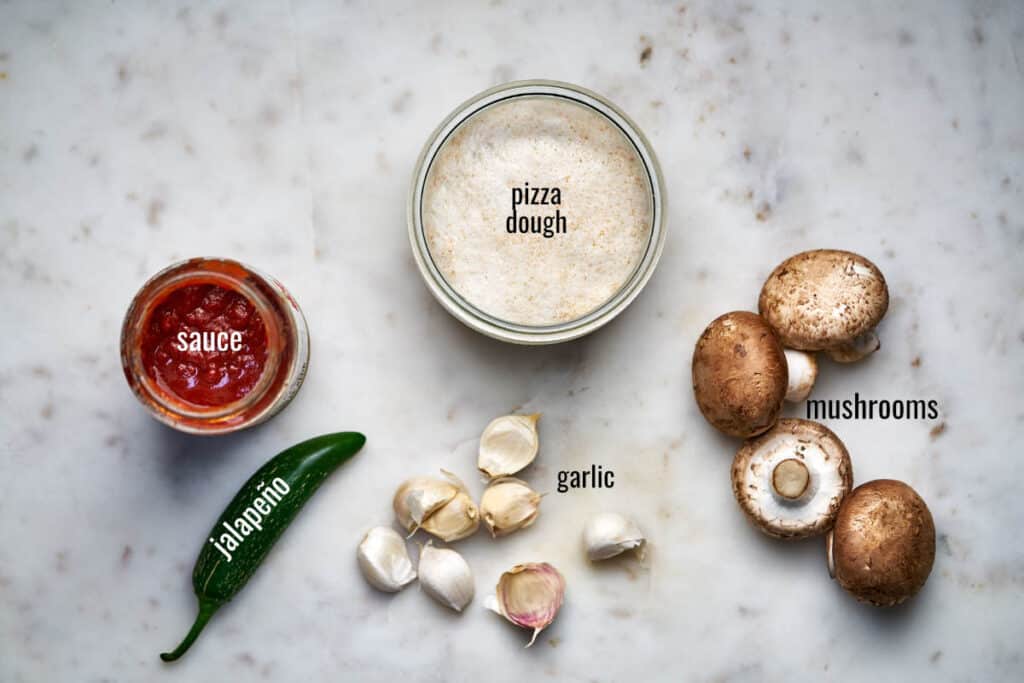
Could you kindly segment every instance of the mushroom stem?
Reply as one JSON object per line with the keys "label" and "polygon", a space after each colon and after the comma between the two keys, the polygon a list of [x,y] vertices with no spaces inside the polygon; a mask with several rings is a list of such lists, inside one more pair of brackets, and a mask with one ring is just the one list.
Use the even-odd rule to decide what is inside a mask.
{"label": "mushroom stem", "polygon": [[874,352],[880,348],[880,341],[874,330],[869,330],[845,344],[827,351],[828,355],[833,361],[841,363],[852,363],[860,360]]}
{"label": "mushroom stem", "polygon": [[790,458],[779,462],[773,470],[772,479],[772,487],[778,495],[789,500],[795,500],[801,497],[807,489],[810,477],[808,469],[804,463],[794,458]]}
{"label": "mushroom stem", "polygon": [[816,359],[813,353],[788,349],[784,349],[788,370],[787,385],[785,400],[789,402],[796,403],[804,401],[812,391],[818,372],[818,367]]}

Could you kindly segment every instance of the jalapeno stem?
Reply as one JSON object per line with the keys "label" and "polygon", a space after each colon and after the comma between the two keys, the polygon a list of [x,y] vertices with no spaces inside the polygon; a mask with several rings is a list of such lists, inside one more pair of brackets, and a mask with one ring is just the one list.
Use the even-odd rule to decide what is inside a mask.
{"label": "jalapeno stem", "polygon": [[176,660],[182,656],[191,646],[210,619],[222,603],[206,599],[199,598],[199,612],[193,625],[188,633],[180,644],[172,651],[168,653],[161,653],[160,658],[166,662],[171,662]]}

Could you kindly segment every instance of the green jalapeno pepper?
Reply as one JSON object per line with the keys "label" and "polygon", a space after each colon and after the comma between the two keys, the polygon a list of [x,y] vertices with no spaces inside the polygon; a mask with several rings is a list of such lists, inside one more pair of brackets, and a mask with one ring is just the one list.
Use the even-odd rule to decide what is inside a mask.
{"label": "green jalapeno pepper", "polygon": [[182,642],[171,652],[159,655],[164,662],[174,661],[186,652],[215,612],[245,585],[281,534],[330,473],[359,451],[365,442],[365,435],[353,432],[341,432],[316,437],[292,446],[271,459],[244,484],[213,527],[197,559],[192,578],[194,591],[198,600],[198,615],[192,627]]}

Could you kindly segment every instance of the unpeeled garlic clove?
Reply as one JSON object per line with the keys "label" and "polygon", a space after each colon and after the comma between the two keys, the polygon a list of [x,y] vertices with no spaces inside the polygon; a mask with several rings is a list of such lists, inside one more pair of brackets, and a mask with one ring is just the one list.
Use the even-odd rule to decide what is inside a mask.
{"label": "unpeeled garlic clove", "polygon": [[459,491],[456,496],[446,503],[423,521],[420,528],[446,542],[452,542],[466,538],[477,531],[480,521],[480,515],[477,507],[466,491]]}
{"label": "unpeeled garlic clove", "polygon": [[506,415],[492,420],[485,429],[480,440],[478,459],[478,469],[488,477],[492,479],[515,474],[530,464],[536,456],[539,448],[539,436],[536,426],[541,414],[530,415]]}
{"label": "unpeeled garlic clove", "polygon": [[496,587],[496,594],[489,597],[485,603],[485,607],[501,615],[517,626],[533,630],[533,635],[526,647],[530,647],[535,641],[539,633],[547,627],[555,618],[564,600],[565,582],[559,571],[548,563],[528,563],[517,565],[502,575]]}
{"label": "unpeeled garlic clove", "polygon": [[475,592],[474,581],[470,567],[463,557],[454,550],[434,547],[429,541],[422,549],[419,559],[419,575],[421,588],[434,599],[460,613],[473,599]]}
{"label": "unpeeled garlic clove", "polygon": [[583,529],[583,541],[589,559],[593,561],[607,559],[618,555],[627,550],[640,547],[646,540],[642,532],[634,522],[617,513],[601,513],[589,519]]}
{"label": "unpeeled garlic clove", "polygon": [[399,524],[409,532],[415,532],[427,518],[458,495],[460,488],[451,482],[429,477],[414,477],[402,483],[397,490],[393,499],[393,507]]}
{"label": "unpeeled garlic clove", "polygon": [[462,481],[452,473],[441,469],[447,481],[428,477],[415,477],[403,483],[396,492],[392,503],[399,523],[412,534],[420,528],[448,543],[474,534],[479,525],[479,512]]}
{"label": "unpeeled garlic clove", "polygon": [[364,576],[370,584],[382,591],[389,592],[397,592],[417,578],[407,551],[404,539],[395,531],[388,527],[377,526],[371,529],[366,533],[357,550],[357,559]]}
{"label": "unpeeled garlic clove", "polygon": [[483,494],[480,507],[484,522],[493,537],[503,536],[531,525],[539,514],[539,507],[541,496],[534,491],[523,481],[509,476],[493,481]]}

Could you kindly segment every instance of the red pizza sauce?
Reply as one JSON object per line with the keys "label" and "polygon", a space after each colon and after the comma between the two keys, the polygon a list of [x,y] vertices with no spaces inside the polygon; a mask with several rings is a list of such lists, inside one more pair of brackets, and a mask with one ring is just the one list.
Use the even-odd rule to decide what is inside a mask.
{"label": "red pizza sauce", "polygon": [[172,290],[152,309],[142,328],[139,345],[143,367],[148,375],[161,390],[186,403],[206,407],[227,405],[245,397],[259,382],[267,361],[268,349],[266,326],[252,302],[239,292],[214,284],[192,282]]}

